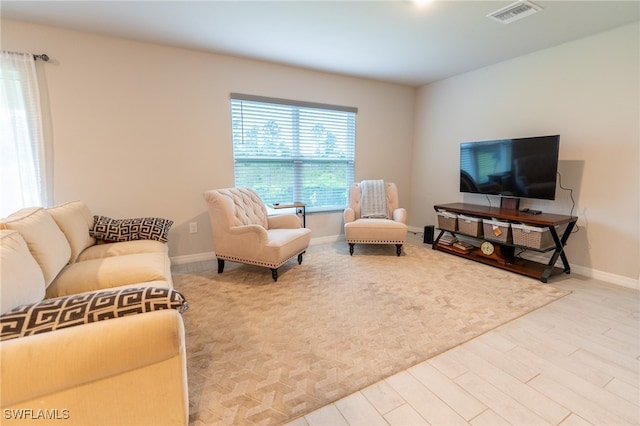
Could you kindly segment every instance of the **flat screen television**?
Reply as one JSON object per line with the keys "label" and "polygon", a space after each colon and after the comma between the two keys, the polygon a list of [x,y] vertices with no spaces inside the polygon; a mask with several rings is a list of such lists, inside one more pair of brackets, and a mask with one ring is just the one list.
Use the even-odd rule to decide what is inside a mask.
{"label": "flat screen television", "polygon": [[559,147],[559,135],[472,142],[464,142],[460,144],[460,191],[466,193],[475,193],[507,197],[554,200],[555,198]]}

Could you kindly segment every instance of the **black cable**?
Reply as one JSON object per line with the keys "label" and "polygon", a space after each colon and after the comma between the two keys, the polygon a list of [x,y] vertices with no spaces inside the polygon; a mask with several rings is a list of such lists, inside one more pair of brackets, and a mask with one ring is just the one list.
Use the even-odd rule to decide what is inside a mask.
{"label": "black cable", "polygon": [[[576,204],[573,195],[573,189],[571,188],[565,188],[562,184],[562,177],[559,171],[557,174],[559,178],[559,186],[562,190],[569,191],[570,198],[572,202],[572,205],[569,216],[573,216],[573,212]],[[576,221],[575,230],[572,232],[574,233],[578,232],[579,228],[579,227]]]}

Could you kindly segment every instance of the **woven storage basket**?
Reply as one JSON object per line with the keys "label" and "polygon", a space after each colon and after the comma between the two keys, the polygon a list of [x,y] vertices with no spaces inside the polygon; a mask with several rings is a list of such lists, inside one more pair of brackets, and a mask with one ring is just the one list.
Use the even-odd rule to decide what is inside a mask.
{"label": "woven storage basket", "polygon": [[544,249],[552,247],[555,245],[553,238],[548,228],[544,228],[519,224],[511,224],[512,228],[513,244],[538,249]]}
{"label": "woven storage basket", "polygon": [[493,220],[487,219],[483,219],[483,224],[484,238],[489,240],[506,243],[511,243],[512,239],[511,234],[511,224],[508,222],[504,222]]}
{"label": "woven storage basket", "polygon": [[483,222],[482,218],[473,217],[469,216],[462,215],[458,215],[458,229],[460,233],[471,236],[476,237],[481,237],[483,234],[482,222]]}
{"label": "woven storage basket", "polygon": [[457,231],[457,215],[449,212],[437,212],[438,222],[438,227],[443,230],[452,231]]}

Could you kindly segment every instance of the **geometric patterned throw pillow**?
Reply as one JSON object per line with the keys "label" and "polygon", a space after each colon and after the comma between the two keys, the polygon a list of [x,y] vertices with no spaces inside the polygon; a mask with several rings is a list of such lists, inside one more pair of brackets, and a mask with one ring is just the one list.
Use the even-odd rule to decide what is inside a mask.
{"label": "geometric patterned throw pillow", "polygon": [[150,217],[146,218],[120,219],[114,219],[103,216],[94,216],[94,226],[89,232],[90,236],[100,240],[104,240],[112,242],[118,242],[136,240],[157,240],[163,242],[168,242],[168,233],[174,221],[167,219]]}
{"label": "geometric patterned throw pillow", "polygon": [[142,313],[165,309],[175,309],[182,313],[188,308],[188,304],[181,293],[173,289],[157,287],[146,287],[142,288],[128,288],[87,293],[76,295],[47,299],[37,303],[20,306],[0,316],[0,341],[6,340],[104,320]]}

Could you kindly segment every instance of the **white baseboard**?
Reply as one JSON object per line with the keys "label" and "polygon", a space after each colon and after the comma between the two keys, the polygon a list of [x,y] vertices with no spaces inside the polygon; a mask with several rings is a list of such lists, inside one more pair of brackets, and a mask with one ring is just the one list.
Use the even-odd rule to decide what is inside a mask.
{"label": "white baseboard", "polygon": [[215,260],[216,258],[214,252],[205,252],[201,253],[193,254],[189,255],[175,256],[171,257],[171,263],[175,265],[185,264],[206,261]]}
{"label": "white baseboard", "polygon": [[345,241],[344,233],[339,235],[329,236],[322,237],[312,238],[310,242],[310,245],[315,245],[329,243],[333,243],[341,241]]}
{"label": "white baseboard", "polygon": [[571,265],[572,273],[574,272],[577,274],[602,281],[636,290],[640,290],[640,282],[638,279],[634,279],[606,272],[584,267],[579,265]]}
{"label": "white baseboard", "polygon": [[[579,265],[571,265],[572,273],[607,282],[613,284],[637,290],[640,290],[640,281],[635,279],[597,270]],[[206,252],[189,255],[177,256],[171,257],[171,262],[175,265],[214,260],[216,259],[214,252]],[[309,245],[314,245],[344,241],[344,234],[338,235],[312,238]],[[548,257],[532,253],[526,258],[544,263],[548,263]],[[424,230],[417,227],[409,227],[408,230],[414,233],[422,233]]]}
{"label": "white baseboard", "polygon": [[415,234],[422,233],[424,232],[424,228],[421,228],[413,226],[408,226],[408,231],[411,232]]}
{"label": "white baseboard", "polygon": [[[175,265],[185,264],[199,262],[215,260],[215,252],[207,252],[199,253],[188,255],[177,256],[171,257],[171,263]],[[311,246],[321,244],[338,242],[339,241],[344,241],[344,235],[336,235],[334,236],[328,236],[322,237],[312,238],[309,245]]]}
{"label": "white baseboard", "polygon": [[[579,265],[571,264],[570,261],[571,272],[576,274],[621,286],[633,289],[640,290],[639,280],[610,273]],[[532,260],[545,264],[549,262],[549,256],[545,256],[534,252],[527,252],[526,258]],[[562,262],[559,258],[556,266],[563,268]]]}

